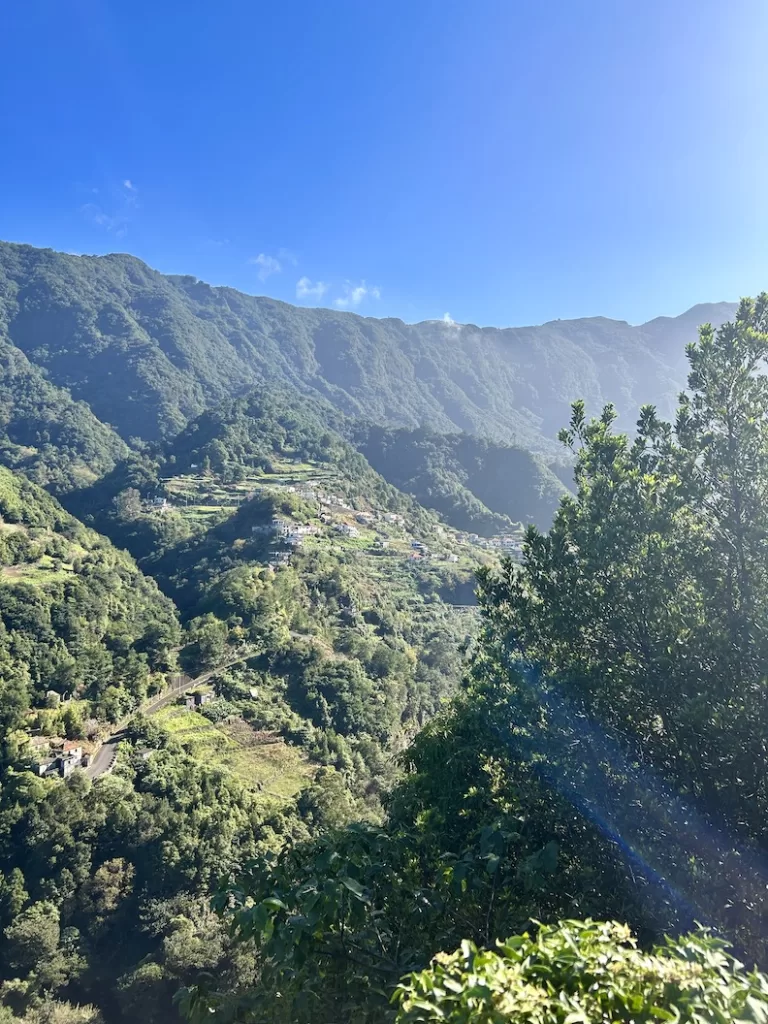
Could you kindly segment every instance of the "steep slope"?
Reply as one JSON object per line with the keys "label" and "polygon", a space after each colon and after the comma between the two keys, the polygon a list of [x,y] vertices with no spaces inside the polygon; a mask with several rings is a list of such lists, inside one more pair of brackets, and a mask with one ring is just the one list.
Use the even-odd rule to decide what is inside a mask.
{"label": "steep slope", "polygon": [[0,341],[0,464],[23,470],[31,479],[59,494],[86,483],[113,468],[116,462],[127,454],[127,446],[112,429],[99,421],[84,402],[75,402],[68,392],[51,384],[39,370],[17,349]]}
{"label": "steep slope", "polygon": [[438,434],[425,431],[394,430],[369,425],[358,429],[355,442],[374,468],[399,489],[411,494],[424,506],[436,509],[457,529],[489,535],[509,529],[513,523],[534,523],[544,528],[549,526],[564,489],[557,477],[531,453],[519,448],[466,434]]}
{"label": "steep slope", "polygon": [[[241,398],[225,401],[192,420],[184,430],[160,447],[154,456],[133,453],[96,482],[66,496],[65,501],[71,512],[130,551],[138,559],[188,538],[202,523],[179,513],[178,505],[158,516],[134,515],[120,510],[120,495],[130,492],[145,500],[160,494],[174,495],[177,502],[181,492],[195,504],[202,493],[233,484],[239,501],[251,488],[267,480],[278,463],[312,462],[321,476],[332,480],[331,491],[396,512],[407,512],[415,519],[427,515],[409,495],[399,492],[372,468],[364,456],[338,431],[353,429],[329,404],[282,388],[257,388]],[[231,506],[231,494],[224,506]]]}
{"label": "steep slope", "polygon": [[[88,403],[99,418],[114,425],[121,435],[153,439],[171,436],[206,407],[258,383],[277,382],[327,399],[347,414],[390,425],[478,433],[541,450],[555,450],[551,439],[567,419],[569,402],[582,396],[594,411],[609,397],[630,417],[640,401],[656,400],[665,414],[685,381],[679,342],[695,337],[697,310],[669,322],[662,318],[640,327],[601,318],[554,322],[538,327],[500,329],[432,322],[410,325],[395,319],[380,320],[332,310],[298,308],[269,298],[249,296],[229,288],[213,288],[193,278],[163,276],[131,256],[77,257],[3,242],[0,246],[0,336],[21,350],[57,384]],[[717,324],[734,309],[728,303],[707,308]]]}
{"label": "steep slope", "polygon": [[66,513],[54,498],[21,475],[0,467],[0,696],[6,704],[9,691],[17,699],[40,706],[48,690],[88,701],[93,711],[108,714],[130,707],[145,692],[149,670],[162,665],[179,632],[172,603],[161,594],[154,582],[142,576],[131,557]]}
{"label": "steep slope", "polygon": [[287,456],[326,465],[353,487],[358,496],[392,508],[410,504],[405,496],[397,494],[369,464],[347,437],[353,430],[352,424],[328,403],[283,387],[256,387],[240,398],[224,402],[198,416],[164,447],[164,473],[171,475],[189,472],[193,466],[205,468],[225,479],[235,479],[247,472],[269,472],[273,460]]}

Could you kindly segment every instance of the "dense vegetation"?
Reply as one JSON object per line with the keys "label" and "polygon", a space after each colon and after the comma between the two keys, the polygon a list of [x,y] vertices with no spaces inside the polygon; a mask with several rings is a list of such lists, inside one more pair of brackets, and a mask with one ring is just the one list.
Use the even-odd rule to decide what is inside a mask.
{"label": "dense vegetation", "polygon": [[566,922],[557,927],[542,925],[534,938],[518,935],[499,944],[498,950],[480,951],[466,943],[454,955],[438,957],[429,969],[410,978],[396,994],[402,1010],[398,1017],[400,1024],[438,1019],[454,1023],[495,1024],[500,1021],[534,1024],[573,1024],[577,1021],[700,1020],[760,1020],[765,1012],[768,978],[757,972],[748,973],[723,951],[719,942],[696,935],[681,941],[668,940],[648,953],[638,951],[625,925]]}
{"label": "dense vegetation", "polygon": [[[128,256],[87,259],[5,245],[0,300],[8,353],[1,460],[61,492],[69,511],[17,469],[0,469],[0,1022],[93,1024],[182,1019],[279,1024],[412,1021],[515,1022],[766,1020],[768,979],[733,962],[701,923],[732,942],[746,965],[767,966],[765,684],[768,626],[768,296],[742,303],[732,324],[704,329],[688,350],[689,386],[672,424],[645,406],[632,438],[618,432],[612,406],[592,421],[578,401],[560,438],[575,466],[575,493],[564,496],[552,476],[521,450],[462,434],[437,435],[418,423],[474,429],[481,408],[489,431],[506,438],[528,416],[518,395],[500,397],[523,340],[545,425],[566,391],[563,379],[535,362],[541,337],[434,325],[379,324],[327,311],[305,311],[153,272]],[[570,366],[589,403],[602,393],[579,360],[592,345],[621,398],[665,367],[662,337],[686,324],[652,323],[639,331],[590,321],[591,339]],[[488,557],[479,572],[480,632],[465,598],[473,562],[450,523],[490,534],[529,519],[522,563]],[[46,774],[45,750],[75,748],[103,756],[87,770]],[[553,361],[574,352],[570,325],[549,325]],[[133,438],[131,452],[71,394]],[[617,358],[594,340],[611,326]],[[438,336],[444,347],[437,371],[428,353]]]}
{"label": "dense vegetation", "polygon": [[[260,486],[249,499],[237,481],[270,481],[278,459],[304,467],[311,458],[332,489],[363,506],[395,510],[417,531],[435,525],[435,518],[384,482],[350,444],[289,397],[259,393],[225,407],[193,424],[172,444],[125,459],[92,486],[66,496],[70,505],[135,551],[168,597],[126,555],[72,517],[45,492],[7,469],[0,472],[1,613],[7,637],[3,697],[3,775],[0,797],[0,996],[3,1005],[31,1022],[46,1012],[62,1019],[168,1019],[173,993],[205,967],[234,982],[257,976],[254,955],[235,947],[205,904],[218,876],[253,856],[357,819],[381,820],[381,792],[392,784],[394,756],[457,685],[465,630],[437,593],[456,584],[447,571],[360,557],[356,548],[319,544],[276,572],[266,564],[280,546],[268,530],[275,516],[301,521],[312,509],[291,491]],[[190,717],[174,705],[146,722],[140,716],[124,729],[115,772],[92,782],[77,773],[64,782],[31,775],[40,758],[35,742],[57,744],[57,736],[92,748],[175,679],[177,656],[182,670],[207,681],[215,699]],[[203,474],[197,484],[235,502],[208,520],[197,520],[178,500],[198,459]],[[144,499],[168,492],[178,504],[161,515],[146,511]],[[101,1008],[78,1010],[81,1001]]]}
{"label": "dense vegetation", "polygon": [[98,421],[85,403],[73,401],[68,392],[51,384],[39,369],[33,366],[20,351],[4,343],[0,343],[0,464],[23,470],[27,476],[56,493],[60,493],[85,485],[112,468],[117,460],[127,455],[127,446],[110,428]]}
{"label": "dense vegetation", "polygon": [[287,457],[332,469],[335,481],[346,496],[391,510],[418,513],[417,503],[408,501],[396,481],[372,466],[365,453],[361,454],[343,434],[352,432],[351,424],[327,402],[311,399],[280,387],[252,389],[247,396],[221,404],[196,418],[164,448],[163,471],[169,475],[188,473],[193,465],[226,481],[270,470],[274,461]]}
{"label": "dense vegetation", "polygon": [[40,704],[50,690],[58,697],[77,697],[89,702],[92,714],[117,717],[116,709],[125,710],[145,697],[149,671],[165,668],[169,650],[178,640],[179,632],[175,610],[154,584],[139,573],[131,558],[69,516],[45,491],[5,469],[0,469],[0,656],[2,660],[2,716],[8,732],[23,725],[25,713],[30,704]]}
{"label": "dense vegetation", "polygon": [[[280,462],[311,462],[321,476],[326,470],[332,477],[334,490],[361,507],[371,505],[394,512],[407,513],[410,521],[423,529],[434,525],[434,519],[407,495],[386,481],[339,431],[351,432],[350,425],[328,405],[279,388],[256,388],[243,398],[222,403],[197,417],[171,441],[133,453],[92,484],[66,496],[65,500],[72,511],[141,559],[151,554],[156,555],[187,540],[185,560],[195,562],[195,545],[215,543],[215,537],[195,537],[194,525],[172,513],[160,519],[145,519],[126,510],[120,496],[130,492],[144,498],[168,493],[168,480],[198,473],[211,483],[237,484],[250,479],[255,485]],[[271,505],[262,506],[260,523],[281,510]],[[224,536],[236,528],[238,523],[225,529]],[[178,497],[186,496],[183,489],[175,491]],[[246,528],[257,522],[252,516]]]}
{"label": "dense vegetation", "polygon": [[423,430],[394,430],[367,424],[355,431],[355,442],[373,467],[399,489],[413,495],[421,504],[439,511],[449,523],[458,529],[485,535],[504,532],[514,523],[533,523],[543,528],[549,525],[564,489],[555,476],[534,455],[522,449],[466,434],[437,434]]}
{"label": "dense vegetation", "polygon": [[[220,875],[255,855],[358,817],[377,820],[381,813],[379,794],[392,778],[392,755],[437,708],[458,677],[457,625],[439,602],[434,607],[414,584],[390,594],[358,573],[353,557],[309,552],[277,574],[263,565],[263,547],[238,544],[240,531],[276,514],[275,501],[254,498],[223,523],[200,535],[191,559],[158,548],[157,579],[176,596],[187,627],[182,641],[173,606],[125,555],[71,517],[45,491],[4,469],[0,472],[3,743],[0,785],[0,986],[3,1004],[30,1021],[45,1012],[76,1021],[79,1002],[97,1003],[109,1019],[168,1020],[173,992],[206,969],[239,982],[257,972],[253,955],[233,947],[224,927],[207,910],[205,896]],[[111,727],[166,684],[179,647],[182,666],[192,674],[209,673],[216,698],[194,720],[214,745],[203,748],[176,738],[181,719],[171,707],[164,721],[135,719],[125,733],[116,771],[92,783],[77,772],[68,781],[37,779],[27,771],[37,760],[29,738],[62,737],[96,745]],[[289,789],[257,768],[272,751],[300,751],[298,782]],[[234,771],[228,753],[234,735],[245,740]]]}
{"label": "dense vegetation", "polygon": [[[563,917],[613,918],[629,922],[645,945],[704,922],[732,939],[746,961],[765,965],[764,713],[768,588],[765,511],[768,482],[768,295],[763,295],[717,332],[706,326],[687,351],[692,371],[673,426],[644,407],[634,441],[613,432],[613,409],[588,422],[579,402],[561,439],[577,454],[577,494],[563,503],[548,534],[529,528],[523,563],[481,573],[482,624],[465,693],[421,732],[404,756],[407,773],[392,789],[384,828],[349,828],[253,862],[216,901],[241,943],[259,950],[263,964],[257,988],[223,996],[201,984],[183,997],[193,1017],[210,1005],[225,1019],[244,1011],[252,1021],[354,1020],[491,1021],[765,1019],[768,980],[731,964],[710,940],[697,937],[637,955],[623,928],[570,922],[493,946],[495,938]],[[429,958],[464,941],[460,953]],[[399,1013],[388,997],[399,991]]]}
{"label": "dense vegetation", "polygon": [[47,372],[50,381],[88,403],[98,419],[113,425],[123,437],[169,438],[205,408],[262,382],[278,383],[326,399],[348,415],[382,424],[453,432],[460,429],[539,449],[548,447],[574,396],[582,395],[594,409],[613,396],[627,415],[642,399],[656,399],[665,411],[670,410],[685,374],[680,362],[681,344],[704,318],[720,324],[734,309],[726,305],[695,309],[675,320],[663,318],[637,328],[603,318],[553,322],[540,327],[497,329],[433,321],[410,325],[394,319],[375,320],[340,311],[298,308],[268,298],[245,295],[229,288],[214,288],[191,277],[164,277],[131,256],[79,257],[4,242],[0,249],[0,335]]}

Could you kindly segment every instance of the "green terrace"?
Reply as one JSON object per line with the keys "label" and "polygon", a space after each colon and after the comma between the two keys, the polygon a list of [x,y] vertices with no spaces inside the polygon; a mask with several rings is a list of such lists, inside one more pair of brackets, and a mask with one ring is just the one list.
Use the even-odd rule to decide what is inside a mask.
{"label": "green terrace", "polygon": [[243,719],[236,718],[215,724],[198,711],[187,709],[180,701],[161,709],[152,719],[184,746],[195,759],[230,773],[251,789],[280,804],[289,800],[311,781],[312,768],[298,750],[275,735],[255,732]]}

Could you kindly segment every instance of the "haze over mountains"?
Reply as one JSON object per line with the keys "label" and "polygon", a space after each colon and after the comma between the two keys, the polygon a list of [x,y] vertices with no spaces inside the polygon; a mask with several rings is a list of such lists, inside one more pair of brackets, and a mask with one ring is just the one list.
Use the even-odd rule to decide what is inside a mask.
{"label": "haze over mountains", "polygon": [[194,278],[159,274],[131,255],[74,256],[12,243],[0,243],[0,332],[5,378],[46,376],[50,384],[65,391],[59,401],[83,400],[101,422],[111,424],[122,438],[169,438],[204,409],[264,382],[276,382],[325,399],[349,416],[395,427],[422,427],[441,432],[468,431],[548,454],[557,450],[555,434],[567,421],[570,401],[582,396],[593,413],[610,399],[618,405],[621,425],[632,426],[639,404],[652,398],[666,416],[685,383],[684,346],[701,322],[723,323],[736,309],[730,302],[697,306],[676,318],[661,317],[639,326],[599,317],[504,329],[430,321],[411,325],[395,319],[376,319],[329,309],[300,308],[270,298],[247,295],[226,287],[212,287]]}

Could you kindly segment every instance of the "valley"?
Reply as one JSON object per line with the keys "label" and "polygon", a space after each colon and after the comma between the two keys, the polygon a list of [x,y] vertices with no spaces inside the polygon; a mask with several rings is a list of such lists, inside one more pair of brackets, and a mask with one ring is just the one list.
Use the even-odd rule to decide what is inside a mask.
{"label": "valley", "polygon": [[[337,1019],[342,992],[355,994],[342,1019],[391,1024],[418,968],[468,936],[478,944],[535,921],[588,919],[575,941],[592,943],[591,918],[625,920],[647,938],[692,928],[683,901],[669,901],[660,876],[763,963],[765,940],[743,906],[764,908],[764,891],[738,871],[738,856],[760,852],[761,804],[744,758],[759,764],[763,729],[746,695],[759,689],[762,633],[747,626],[767,606],[761,528],[765,479],[753,470],[738,477],[752,519],[740,519],[723,497],[719,407],[702,385],[743,365],[762,331],[766,299],[742,309],[743,325],[704,329],[689,355],[694,403],[682,398],[674,428],[644,406],[632,438],[618,431],[612,406],[590,420],[586,400],[573,403],[559,456],[539,437],[562,383],[531,364],[507,396],[504,381],[519,337],[480,332],[485,348],[462,326],[446,345],[444,369],[462,365],[446,403],[408,367],[428,363],[435,325],[368,324],[352,314],[301,310],[153,272],[129,257],[79,258],[6,245],[0,252],[5,353],[0,448],[0,965],[0,1019],[36,1024],[41,1006],[80,1024],[197,1020],[288,1022]],[[581,368],[590,350],[610,382],[617,369],[604,353],[608,329],[621,356],[623,396],[668,372],[663,337],[687,328],[687,319],[633,329],[584,322],[577,353],[567,325],[547,328]],[[737,814],[741,847],[721,829],[717,856],[691,852],[691,823],[704,805],[714,817]],[[744,468],[763,465],[753,416],[743,426]],[[586,372],[568,380],[595,403],[603,387]],[[390,367],[397,365],[402,399],[395,414]],[[537,414],[520,402],[520,388],[537,395]],[[744,578],[760,607],[746,612]]]}
{"label": "valley", "polygon": [[26,0],[2,5],[0,238],[0,1024],[768,1024],[768,314],[765,179],[768,8],[763,2],[406,2]]}

